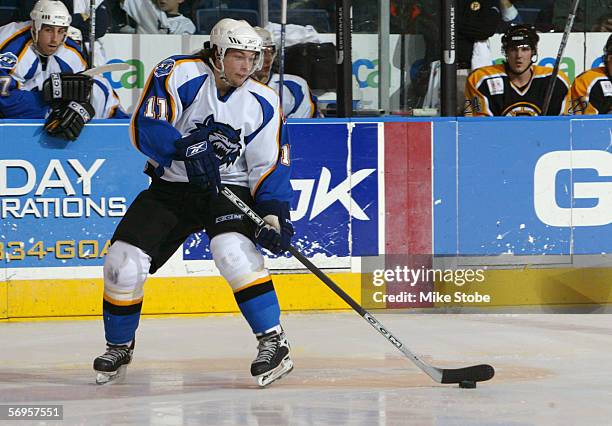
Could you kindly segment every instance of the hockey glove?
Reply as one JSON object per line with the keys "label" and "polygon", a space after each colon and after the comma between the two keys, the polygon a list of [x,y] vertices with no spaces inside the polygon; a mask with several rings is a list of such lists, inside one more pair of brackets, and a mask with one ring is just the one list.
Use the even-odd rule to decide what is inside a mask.
{"label": "hockey glove", "polygon": [[288,250],[291,243],[291,239],[294,234],[294,229],[290,219],[289,206],[287,202],[283,202],[272,200],[257,203],[253,209],[262,217],[266,224],[258,229],[256,233],[256,240],[259,245],[278,255]]}
{"label": "hockey glove", "polygon": [[94,116],[95,112],[92,106],[87,102],[79,103],[72,101],[58,106],[53,109],[46,122],[44,128],[50,135],[74,141],[78,138],[86,123],[90,121]]}
{"label": "hockey glove", "polygon": [[175,144],[176,150],[174,160],[178,160],[184,162],[189,182],[204,189],[210,189],[217,195],[221,192],[221,181],[219,169],[219,161],[215,154],[213,145],[207,140],[203,132],[195,132],[176,141]]}
{"label": "hockey glove", "polygon": [[80,103],[89,102],[91,95],[93,85],[93,81],[92,77],[81,74],[65,73],[52,73],[48,79],[43,84],[43,100],[47,103],[55,106],[59,103],[74,101]]}

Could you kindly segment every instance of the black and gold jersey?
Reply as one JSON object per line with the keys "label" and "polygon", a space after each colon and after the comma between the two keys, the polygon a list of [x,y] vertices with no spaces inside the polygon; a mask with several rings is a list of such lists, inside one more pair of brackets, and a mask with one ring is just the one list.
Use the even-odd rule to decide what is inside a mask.
{"label": "black and gold jersey", "polygon": [[[470,74],[466,83],[464,116],[541,116],[546,91],[553,72],[553,68],[531,65],[532,77],[528,84],[521,88],[514,85],[507,76],[504,63],[476,69]],[[570,83],[567,77],[563,72],[559,71],[547,115],[564,115],[568,113],[570,101],[569,96]]]}
{"label": "black and gold jersey", "polygon": [[575,80],[571,88],[571,102],[570,113],[578,115],[583,115],[606,114],[612,113],[612,83],[606,72],[605,66],[588,70],[578,76]]}

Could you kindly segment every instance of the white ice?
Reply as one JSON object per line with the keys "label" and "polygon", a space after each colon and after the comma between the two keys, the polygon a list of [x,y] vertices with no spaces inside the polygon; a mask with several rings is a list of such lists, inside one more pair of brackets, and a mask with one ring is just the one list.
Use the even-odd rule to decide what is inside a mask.
{"label": "white ice", "polygon": [[290,375],[266,389],[258,389],[248,370],[257,345],[242,317],[234,315],[202,317],[142,319],[138,334],[134,359],[124,384],[95,386],[91,360],[104,351],[102,320],[0,323],[0,404],[63,404],[64,424],[103,425],[342,425],[603,425],[612,423],[612,315],[511,314],[454,315],[430,314],[376,314],[383,324],[426,361],[442,367],[457,367],[490,362],[498,370],[494,379],[470,390],[436,383],[418,369],[354,312],[334,313],[284,314],[283,323],[290,339],[295,368]]}

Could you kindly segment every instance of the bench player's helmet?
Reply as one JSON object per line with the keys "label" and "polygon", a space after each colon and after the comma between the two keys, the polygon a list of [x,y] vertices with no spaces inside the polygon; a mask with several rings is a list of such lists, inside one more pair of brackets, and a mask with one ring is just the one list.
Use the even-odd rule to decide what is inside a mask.
{"label": "bench player's helmet", "polygon": [[43,25],[55,26],[69,28],[72,18],[67,8],[61,1],[55,0],[38,0],[29,14],[32,21],[32,28],[31,30],[34,43],[37,42],[38,33],[41,29]]}
{"label": "bench player's helmet", "polygon": [[272,47],[276,50],[276,44],[272,36],[271,32],[261,27],[258,26],[254,27],[254,31],[255,30],[262,40],[262,47],[266,48],[267,47]]}
{"label": "bench player's helmet", "polygon": [[260,37],[250,24],[243,20],[236,20],[228,18],[223,18],[212,29],[210,35],[210,45],[217,51],[220,62],[221,69],[216,68],[213,60],[212,65],[220,72],[222,79],[225,79],[223,60],[228,49],[232,49],[256,52],[256,56],[253,68],[250,72],[250,75],[261,68],[263,61],[263,57],[261,53],[262,41]]}
{"label": "bench player's helmet", "polygon": [[537,52],[537,46],[539,41],[539,37],[535,30],[535,28],[527,25],[513,25],[506,31],[502,37],[502,52],[505,56],[509,48],[527,46],[531,48],[533,53],[531,60],[532,63],[537,62],[538,55]]}

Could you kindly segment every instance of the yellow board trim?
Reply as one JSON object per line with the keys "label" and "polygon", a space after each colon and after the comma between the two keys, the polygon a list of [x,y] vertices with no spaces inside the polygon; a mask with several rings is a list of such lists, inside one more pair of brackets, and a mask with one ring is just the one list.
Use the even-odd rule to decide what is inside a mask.
{"label": "yellow board trim", "polygon": [[612,269],[604,268],[550,268],[540,269],[488,270],[484,272],[485,280],[481,283],[472,283],[461,286],[445,283],[436,283],[435,290],[443,294],[453,294],[458,291],[468,294],[487,294],[491,296],[491,302],[469,304],[462,303],[439,304],[435,307],[452,306],[477,307],[555,305],[606,304],[612,303]]}
{"label": "yellow board trim", "polygon": [[[35,318],[79,317],[98,316],[102,314],[103,280],[96,279],[52,280],[35,280],[0,282],[0,289],[7,287],[4,305],[8,305],[4,318],[2,314],[2,293],[0,293],[0,319]],[[161,278],[150,277],[145,284],[145,294],[142,313],[146,315],[171,315],[225,313],[235,313],[240,312],[231,288],[222,277],[195,277]],[[347,305],[313,275],[309,274],[280,274],[272,277],[282,310],[330,310],[349,309]],[[360,278],[358,274],[340,273],[329,276],[358,301],[360,301]]]}
{"label": "yellow board trim", "polygon": [[[491,270],[485,271],[485,281],[481,283],[458,286],[447,283],[436,283],[435,290],[443,294],[453,294],[458,291],[468,294],[480,293],[491,295],[491,303],[462,304],[454,302],[448,304],[436,303],[434,307],[481,307],[602,304],[612,304],[612,269],[598,268],[580,269],[561,268],[557,269],[533,269]],[[102,308],[103,283],[101,279],[0,281],[0,321],[26,319],[79,317],[83,318],[100,316]],[[239,312],[231,287],[220,277],[194,277],[160,278],[151,277],[146,281],[143,314],[156,316],[177,315],[192,315],[196,316]],[[272,276],[282,310],[287,311],[350,309],[344,302],[312,274],[281,274]],[[361,305],[361,275],[354,273],[336,273],[328,275]],[[384,308],[384,306],[372,306],[366,302],[366,308]],[[371,298],[370,291],[366,288],[365,299]],[[384,290],[383,286],[376,291]]]}
{"label": "yellow board trim", "polygon": [[8,283],[6,282],[0,282],[0,319],[4,319],[8,318]]}

